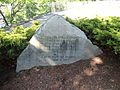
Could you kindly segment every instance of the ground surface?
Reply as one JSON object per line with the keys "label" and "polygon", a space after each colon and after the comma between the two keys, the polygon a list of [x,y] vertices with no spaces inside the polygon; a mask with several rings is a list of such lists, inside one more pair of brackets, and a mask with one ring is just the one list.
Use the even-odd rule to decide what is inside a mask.
{"label": "ground surface", "polygon": [[19,73],[12,72],[7,74],[6,78],[3,78],[6,80],[2,80],[5,82],[1,82],[0,90],[120,90],[120,60],[118,60],[119,58],[113,55],[108,51],[110,50],[105,50],[103,54],[95,58],[87,60],[82,60],[75,63],[69,65],[65,65],[50,67],[35,67],[29,70],[19,72]]}
{"label": "ground surface", "polygon": [[79,17],[84,18],[84,17],[93,18],[97,16],[103,16],[101,17],[112,16],[116,16],[120,17],[120,1],[114,1],[109,0],[105,1],[99,1],[91,2],[93,1],[85,2],[77,2],[69,3],[68,5],[68,9],[63,11],[58,12],[54,12],[57,14],[66,16],[72,19],[75,19]]}

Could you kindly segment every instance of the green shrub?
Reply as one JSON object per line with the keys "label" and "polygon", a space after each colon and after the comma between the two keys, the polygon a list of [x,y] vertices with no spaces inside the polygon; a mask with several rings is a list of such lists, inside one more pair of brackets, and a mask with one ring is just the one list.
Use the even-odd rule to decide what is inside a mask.
{"label": "green shrub", "polygon": [[18,56],[24,49],[28,44],[30,39],[34,33],[37,28],[38,28],[40,24],[39,25],[36,21],[31,27],[24,28],[21,26],[19,26],[11,28],[12,30],[12,32],[7,32],[3,29],[0,29],[0,56],[7,56],[11,57],[14,56]]}
{"label": "green shrub", "polygon": [[92,19],[86,18],[82,18],[75,21],[70,19],[71,18],[66,18],[66,20],[73,24],[85,32],[88,38],[95,44],[102,46],[106,46],[112,49],[114,49],[112,50],[116,53],[114,54],[119,54],[120,56],[120,17],[107,17],[105,18],[97,17]]}

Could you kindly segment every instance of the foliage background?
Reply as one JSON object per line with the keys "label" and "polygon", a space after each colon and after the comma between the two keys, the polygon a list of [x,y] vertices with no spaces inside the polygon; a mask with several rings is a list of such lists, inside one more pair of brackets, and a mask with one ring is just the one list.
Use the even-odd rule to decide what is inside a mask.
{"label": "foliage background", "polygon": [[0,0],[0,9],[3,13],[6,18],[6,19],[9,24],[10,25],[15,24],[22,21],[29,20],[33,18],[42,14],[45,14],[51,12],[60,11],[65,9],[66,7],[66,2],[79,1],[96,1],[94,0]]}

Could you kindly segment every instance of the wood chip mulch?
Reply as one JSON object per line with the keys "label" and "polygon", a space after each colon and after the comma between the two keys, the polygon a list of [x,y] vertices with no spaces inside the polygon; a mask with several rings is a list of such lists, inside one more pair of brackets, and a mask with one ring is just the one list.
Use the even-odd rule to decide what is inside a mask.
{"label": "wood chip mulch", "polygon": [[106,52],[105,53],[101,55],[91,59],[87,60],[81,60],[72,64],[67,65],[63,65],[48,67],[33,67],[32,69],[28,70],[22,71],[18,73],[17,74],[13,72],[13,73],[9,75],[7,80],[0,86],[0,90],[120,90],[120,60],[116,60],[119,58],[115,58]]}

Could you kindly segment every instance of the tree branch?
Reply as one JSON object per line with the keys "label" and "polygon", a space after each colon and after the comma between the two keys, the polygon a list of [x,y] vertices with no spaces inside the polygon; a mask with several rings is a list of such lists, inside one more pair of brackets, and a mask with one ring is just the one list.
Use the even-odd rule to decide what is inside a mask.
{"label": "tree branch", "polygon": [[6,25],[6,26],[10,26],[9,25],[4,15],[0,9],[0,14],[1,14]]}

